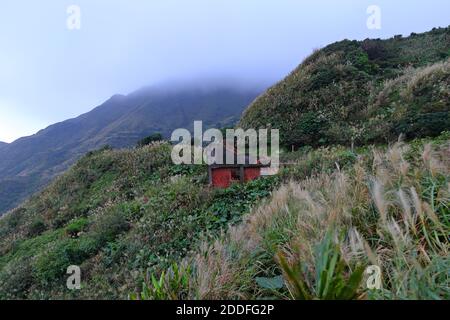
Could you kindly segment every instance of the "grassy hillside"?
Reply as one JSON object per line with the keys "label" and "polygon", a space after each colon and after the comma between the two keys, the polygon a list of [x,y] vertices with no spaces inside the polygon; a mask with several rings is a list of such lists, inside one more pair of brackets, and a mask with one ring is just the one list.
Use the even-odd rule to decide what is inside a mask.
{"label": "grassy hillside", "polygon": [[[363,147],[353,150],[342,147],[329,147],[283,154],[283,162],[290,162],[277,177],[266,178],[244,185],[235,185],[227,190],[213,190],[206,186],[205,167],[174,166],[170,164],[170,145],[159,144],[128,151],[101,150],[87,155],[48,188],[17,209],[0,219],[0,298],[41,298],[45,299],[74,298],[125,299],[132,298],[170,299],[189,298],[197,299],[248,298],[325,298],[324,293],[317,288],[319,280],[314,274],[320,267],[329,272],[330,266],[319,262],[332,254],[340,257],[342,269],[330,271],[333,279],[344,285],[352,271],[374,264],[381,266],[383,271],[383,290],[369,292],[361,281],[357,286],[353,298],[450,298],[449,286],[450,178],[450,134],[446,133],[434,139],[418,140],[408,144],[398,143],[388,148]],[[81,266],[83,281],[81,290],[73,292],[65,289],[66,267],[73,264]],[[306,297],[296,291],[296,283],[301,280],[306,282]]]}
{"label": "grassy hillside", "polygon": [[[214,241],[205,242],[197,252],[147,283],[135,299],[259,299],[271,298],[286,299],[450,299],[450,238],[450,132],[431,140],[418,140],[408,144],[399,142],[387,148],[363,148],[352,150],[341,147],[324,148],[306,153],[302,151],[288,157],[296,159],[280,174],[283,184],[274,194],[246,215],[243,222],[229,228],[228,232]],[[380,266],[382,274],[381,290],[369,290],[366,285],[367,277],[362,273],[370,265]]]}
{"label": "grassy hillside", "polygon": [[[157,273],[183,257],[203,240],[216,235],[230,223],[237,223],[257,200],[267,196],[276,183],[276,179],[256,181],[244,186],[237,185],[227,190],[212,190],[207,186],[206,168],[178,166],[171,165],[169,144],[158,144],[137,149],[117,151],[106,149],[90,153],[42,192],[37,194],[24,204],[0,219],[0,298],[77,298],[126,299],[130,293],[139,290],[147,272]],[[66,268],[70,265],[80,265],[83,271],[83,289],[79,292],[72,293],[66,289]]]}
{"label": "grassy hillside", "polygon": [[343,41],[335,43],[315,52],[285,79],[270,89],[256,100],[243,114],[240,124],[244,128],[271,127],[280,129],[282,142],[286,147],[312,145],[349,144],[384,143],[396,140],[400,133],[405,134],[407,139],[428,136],[435,136],[450,126],[450,27],[437,29],[423,34],[413,34],[405,39],[399,36],[387,40]]}
{"label": "grassy hillside", "polygon": [[[297,146],[296,152],[281,152],[283,167],[278,176],[263,178],[243,185],[237,184],[225,190],[212,189],[207,185],[206,166],[174,166],[170,158],[171,145],[160,142],[130,150],[101,149],[87,154],[48,187],[0,219],[0,299],[26,298],[45,299],[93,298],[108,299],[265,299],[450,299],[450,216],[449,49],[449,27],[405,38],[396,37],[390,40],[342,41],[316,52],[288,77],[256,100],[244,114],[240,124],[246,127],[270,126],[280,128],[284,147]],[[82,290],[72,292],[66,288],[66,267],[79,264],[82,271]],[[366,268],[374,265],[381,267],[381,290],[368,290]],[[119,125],[128,128],[131,124],[125,121]],[[397,141],[400,134],[406,139]]]}

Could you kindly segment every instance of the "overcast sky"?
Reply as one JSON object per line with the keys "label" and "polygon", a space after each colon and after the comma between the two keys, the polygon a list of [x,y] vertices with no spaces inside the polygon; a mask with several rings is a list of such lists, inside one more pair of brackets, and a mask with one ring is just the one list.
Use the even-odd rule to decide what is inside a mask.
{"label": "overcast sky", "polygon": [[[246,83],[267,85],[279,81],[315,49],[342,39],[384,38],[399,34],[408,35],[412,32],[424,32],[436,27],[449,25],[450,0],[371,0],[146,0],[0,0],[0,140],[9,142],[21,136],[32,134],[48,125],[88,111],[116,93],[127,94],[143,86],[179,79],[230,78]],[[366,24],[368,7],[375,4],[381,8],[381,30],[369,29]],[[77,5],[81,10],[81,30],[70,30],[67,26],[69,5]]]}

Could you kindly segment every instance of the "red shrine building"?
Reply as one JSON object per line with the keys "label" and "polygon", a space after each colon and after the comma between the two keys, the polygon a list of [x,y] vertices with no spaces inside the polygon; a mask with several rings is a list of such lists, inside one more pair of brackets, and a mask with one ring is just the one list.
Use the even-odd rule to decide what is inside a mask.
{"label": "red shrine building", "polygon": [[213,165],[209,166],[209,179],[210,185],[220,188],[227,188],[233,183],[244,183],[259,178],[261,175],[261,168],[264,166],[259,164],[252,165]]}
{"label": "red shrine building", "polygon": [[224,148],[227,150],[234,153],[235,157],[235,164],[213,164],[208,167],[209,184],[214,187],[221,188],[226,188],[230,187],[234,183],[244,183],[259,178],[261,175],[261,169],[271,165],[262,165],[259,161],[255,164],[250,164],[249,158],[246,156],[246,164],[237,164],[236,157],[236,153],[234,150],[230,151],[230,148]]}

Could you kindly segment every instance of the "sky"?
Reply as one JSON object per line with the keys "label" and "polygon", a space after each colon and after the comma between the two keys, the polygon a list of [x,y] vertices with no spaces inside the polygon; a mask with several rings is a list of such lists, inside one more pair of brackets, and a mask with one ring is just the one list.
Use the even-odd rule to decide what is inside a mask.
{"label": "sky", "polygon": [[[88,112],[114,94],[127,94],[145,86],[163,83],[208,79],[234,79],[241,84],[266,86],[281,80],[315,49],[343,39],[388,38],[397,34],[408,35],[412,32],[424,32],[436,27],[449,25],[450,1],[446,0],[338,0],[97,0],[44,0],[40,1],[18,0],[1,0],[0,7],[0,141],[10,142],[22,136],[30,135],[51,124]],[[380,29],[368,28],[367,21],[374,12],[366,12],[370,5],[376,5],[380,10]]]}

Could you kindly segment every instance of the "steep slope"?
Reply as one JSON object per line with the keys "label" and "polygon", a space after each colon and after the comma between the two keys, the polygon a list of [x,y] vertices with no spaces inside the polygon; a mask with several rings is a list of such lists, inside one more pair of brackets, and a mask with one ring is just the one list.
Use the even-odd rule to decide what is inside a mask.
{"label": "steep slope", "polygon": [[[307,153],[299,152],[288,155],[292,162],[283,172],[281,176],[285,182],[267,201],[263,201],[246,216],[243,223],[233,226],[216,241],[205,241],[197,252],[181,263],[167,269],[162,276],[155,275],[161,282],[157,284],[148,280],[139,297],[145,299],[250,299],[347,300],[351,299],[396,300],[450,300],[449,274],[450,258],[448,252],[450,241],[450,131],[436,138],[415,140],[409,143],[396,143],[388,148],[360,148],[356,151],[346,147],[320,148]],[[376,267],[381,271],[380,284],[372,289],[368,288],[365,270],[373,275]]]}
{"label": "steep slope", "polygon": [[[261,198],[269,195],[274,179],[255,181],[245,186],[237,185],[227,190],[212,190],[207,186],[206,168],[202,166],[174,166],[170,160],[171,145],[158,143],[154,145],[132,150],[100,150],[88,154],[44,190],[19,207],[0,218],[0,299],[11,298],[37,298],[41,299],[74,298],[126,299],[130,293],[140,290],[146,271],[158,273],[183,257],[191,250],[195,250],[203,237],[215,236],[230,223],[238,223],[243,214]],[[68,265],[79,265],[82,271],[83,289],[75,292],[66,289],[66,270]]]}
{"label": "steep slope", "polygon": [[[321,265],[317,261],[330,255],[321,243],[328,231],[334,231],[345,258],[344,267],[334,276],[342,285],[350,270],[362,265],[381,264],[384,274],[382,291],[368,292],[363,285],[357,287],[358,297],[365,298],[429,299],[448,298],[448,236],[449,229],[450,133],[437,138],[414,141],[408,145],[399,143],[388,149],[360,148],[356,151],[343,147],[323,148],[306,153],[302,151],[284,155],[283,162],[292,162],[278,176],[257,180],[245,185],[237,184],[226,190],[211,190],[207,185],[206,168],[202,166],[178,166],[171,164],[169,144],[159,144],[131,150],[101,150],[90,153],[43,191],[0,219],[0,299],[127,299],[130,294],[141,292],[142,283],[146,283],[141,298],[164,299],[259,299],[268,297],[293,298],[292,281],[274,256],[280,253],[286,254],[293,269],[297,263],[304,263],[308,289],[312,297],[316,297],[314,271]],[[66,268],[71,265],[79,265],[82,273],[82,289],[74,291],[66,289]],[[150,277],[160,278],[162,287],[154,287]],[[281,183],[282,187],[271,195],[271,191]],[[408,274],[408,283],[403,279],[402,274]],[[220,231],[231,226],[227,234]]]}
{"label": "steep slope", "polygon": [[191,128],[194,120],[203,120],[206,126],[220,127],[234,124],[242,111],[258,94],[258,90],[243,90],[225,86],[211,89],[197,89],[192,85],[185,88],[172,89],[164,88],[146,88],[126,96],[116,95],[94,110],[78,117],[51,126],[32,136],[19,139],[11,144],[0,147],[0,213],[18,204],[27,196],[31,194],[67,168],[88,151],[107,145],[117,148],[127,147],[135,145],[137,141],[147,135],[158,132],[167,137],[175,128]]}
{"label": "steep slope", "polygon": [[423,34],[413,34],[406,38],[399,36],[387,40],[343,41],[332,44],[314,53],[286,78],[257,99],[244,113],[240,123],[243,128],[271,127],[280,129],[282,142],[285,147],[311,145],[348,144],[352,142],[363,144],[368,142],[381,143],[394,140],[401,133],[405,133],[407,138],[430,135],[437,135],[444,129],[450,127],[450,101],[449,97],[450,87],[450,27],[437,29]]}
{"label": "steep slope", "polygon": [[[309,299],[370,298],[379,299],[449,299],[448,273],[450,261],[448,257],[450,221],[450,132],[435,137],[445,124],[448,101],[447,29],[437,29],[427,34],[365,43],[376,44],[370,62],[362,55],[362,70],[349,60],[343,64],[337,57],[355,57],[361,53],[360,42],[341,42],[316,53],[298,68],[309,72],[296,72],[262,96],[245,113],[241,123],[248,126],[274,124],[281,126],[284,144],[328,144],[313,150],[309,147],[282,155],[283,168],[277,176],[257,180],[245,185],[237,184],[226,190],[214,190],[207,186],[205,166],[175,166],[170,160],[171,145],[164,143],[128,150],[101,149],[87,154],[43,191],[0,218],[0,299],[34,298],[45,299],[78,298],[126,299],[130,296],[145,299],[242,299],[286,298]],[[395,137],[397,128],[409,136],[431,136],[389,146],[344,147],[327,145],[333,143],[344,143],[342,136],[364,124],[362,135],[349,135],[356,143],[382,142]],[[132,117],[103,128],[104,132],[119,132],[117,136],[105,135],[116,144],[116,137],[131,137],[128,129],[144,115],[138,106]],[[364,268],[370,265],[380,266],[382,270],[382,289],[370,292],[360,281]],[[333,132],[326,126],[316,128],[314,108],[308,118],[291,118],[287,111],[302,114],[300,106],[315,107],[319,100],[325,103],[324,116],[317,118],[337,130]],[[66,267],[79,264],[82,271],[82,290],[72,291],[66,289]],[[374,52],[390,56],[375,63]],[[360,83],[366,83],[369,89],[361,93]],[[428,114],[434,121],[422,124]],[[409,61],[399,69],[402,60]]]}

